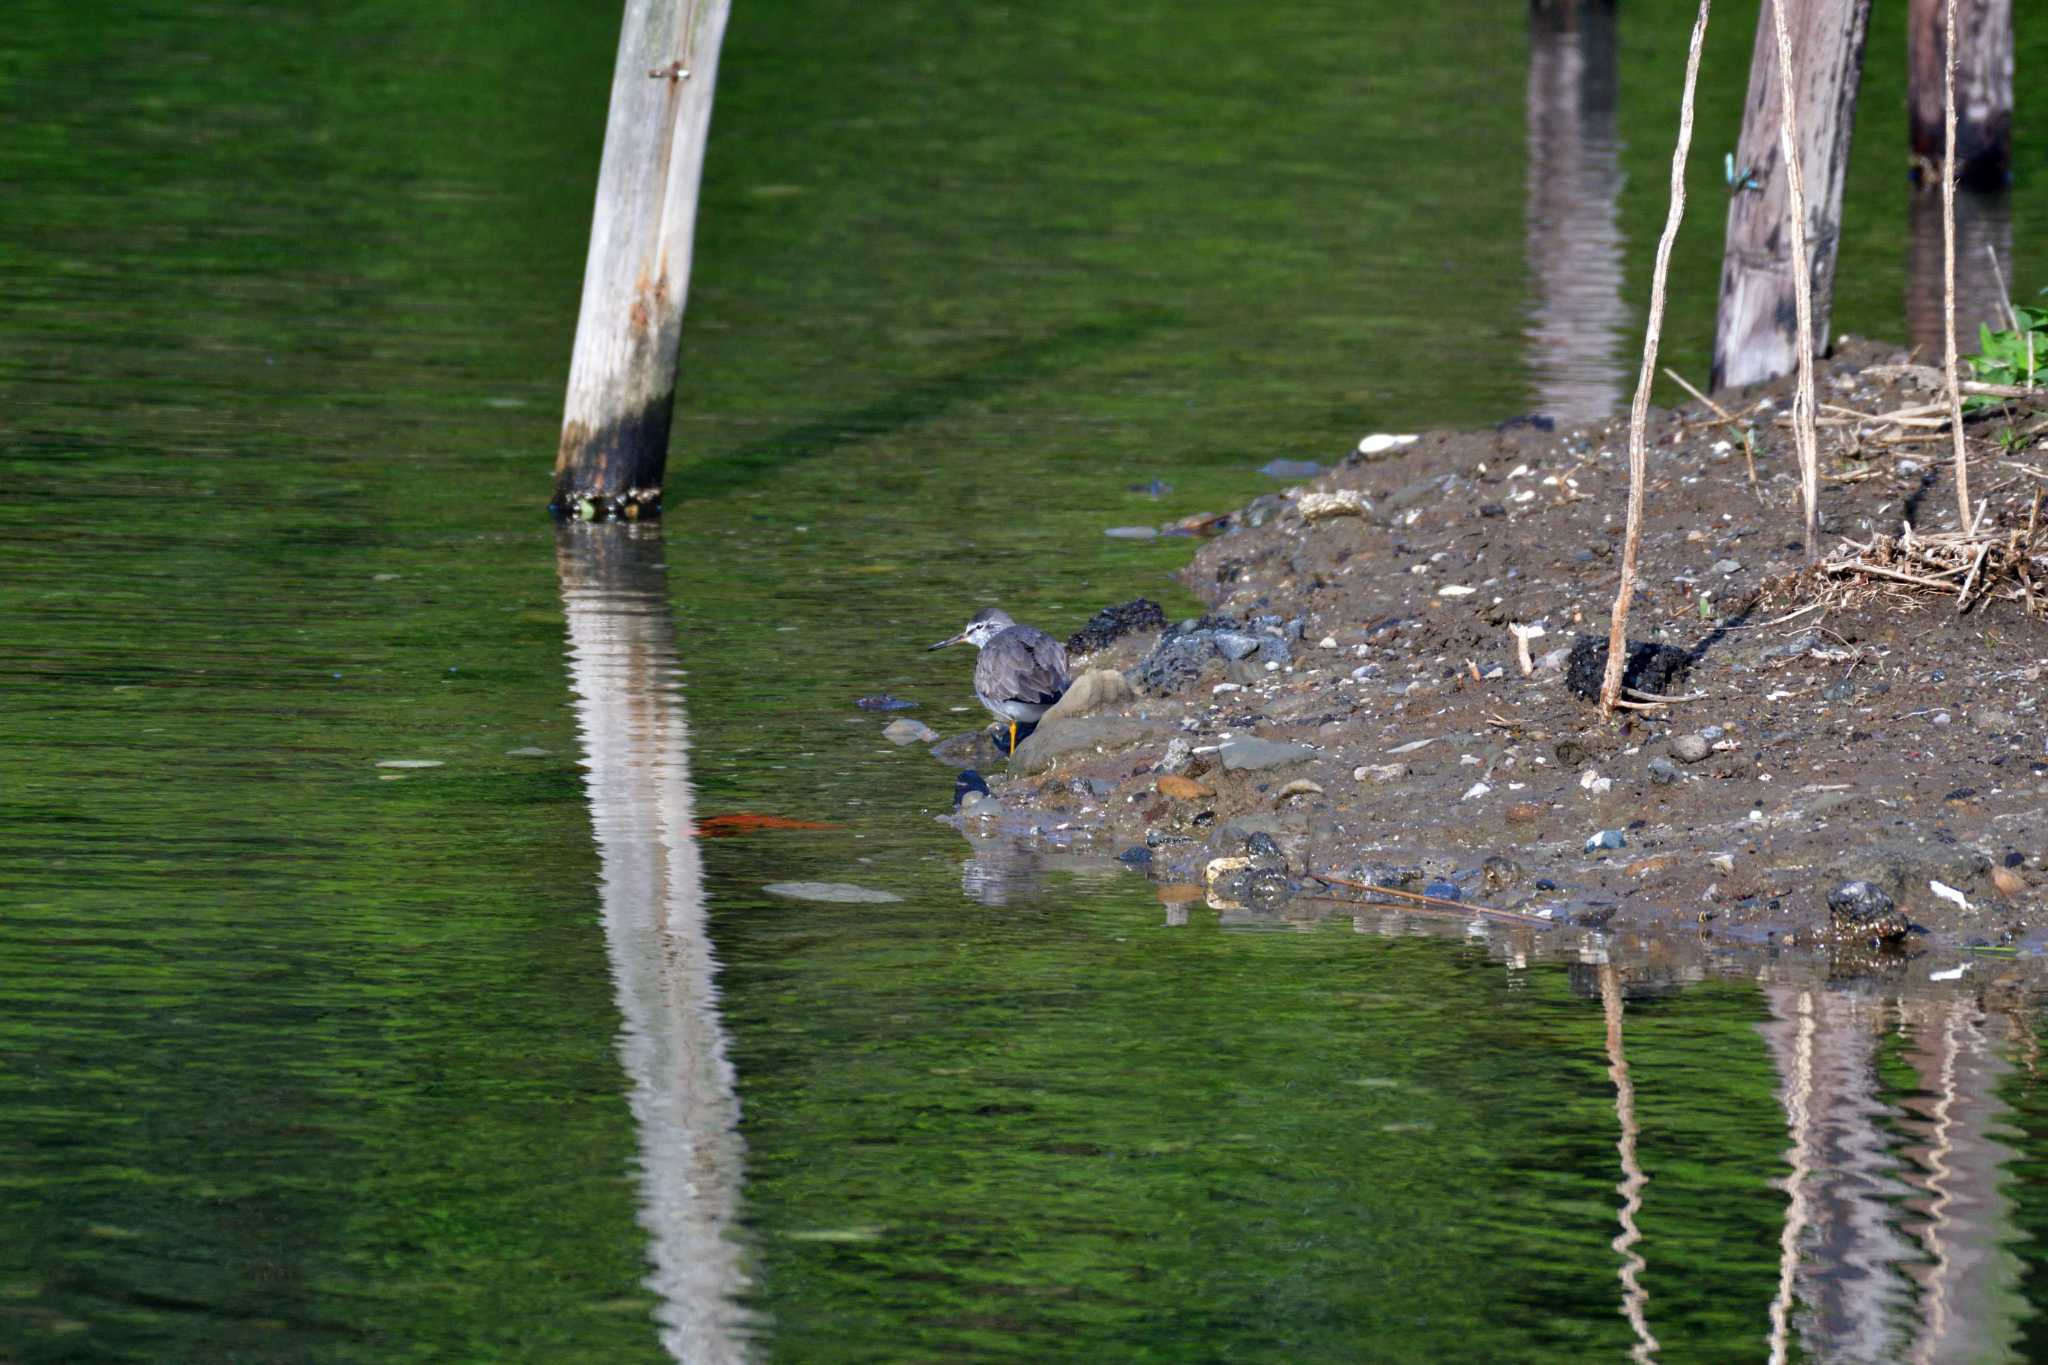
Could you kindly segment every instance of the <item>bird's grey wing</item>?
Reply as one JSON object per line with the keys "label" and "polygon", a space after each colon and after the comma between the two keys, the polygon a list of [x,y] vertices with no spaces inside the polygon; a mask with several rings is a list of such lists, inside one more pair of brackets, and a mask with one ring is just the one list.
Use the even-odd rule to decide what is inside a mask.
{"label": "bird's grey wing", "polygon": [[1058,700],[1067,688],[1070,680],[1067,653],[1059,641],[1047,635],[1039,634],[1029,640],[1026,655],[1028,663],[1021,660],[1011,695],[1018,700],[1048,705]]}

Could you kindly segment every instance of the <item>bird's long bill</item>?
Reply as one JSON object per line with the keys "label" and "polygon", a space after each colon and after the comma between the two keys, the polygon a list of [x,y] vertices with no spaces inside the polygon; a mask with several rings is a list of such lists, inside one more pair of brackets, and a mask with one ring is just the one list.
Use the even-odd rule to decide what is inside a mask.
{"label": "bird's long bill", "polygon": [[927,652],[929,652],[952,645],[964,642],[967,636],[964,631],[953,636],[929,646]]}

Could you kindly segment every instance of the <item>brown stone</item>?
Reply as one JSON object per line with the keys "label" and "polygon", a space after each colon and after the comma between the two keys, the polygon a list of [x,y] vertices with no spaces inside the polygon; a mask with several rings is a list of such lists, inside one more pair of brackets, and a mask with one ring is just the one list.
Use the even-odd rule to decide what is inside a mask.
{"label": "brown stone", "polygon": [[1543,815],[1544,809],[1541,805],[1529,802],[1517,802],[1506,807],[1505,815],[1510,822],[1521,823],[1533,822]]}
{"label": "brown stone", "polygon": [[1159,901],[1166,904],[1178,904],[1199,900],[1204,894],[1204,889],[1200,885],[1186,884],[1168,884],[1157,887],[1157,896]]}
{"label": "brown stone", "polygon": [[2028,889],[2028,884],[2022,876],[2012,869],[2002,866],[1994,866],[1991,870],[1991,879],[2001,895],[2010,898],[2022,896]]}
{"label": "brown stone", "polygon": [[1161,794],[1176,800],[1193,800],[1215,795],[1214,789],[1194,779],[1172,774],[1163,774],[1157,778],[1156,787]]}

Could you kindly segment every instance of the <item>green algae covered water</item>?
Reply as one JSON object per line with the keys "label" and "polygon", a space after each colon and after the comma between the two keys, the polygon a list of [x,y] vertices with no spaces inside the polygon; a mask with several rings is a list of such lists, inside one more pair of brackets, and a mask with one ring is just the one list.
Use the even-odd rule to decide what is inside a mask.
{"label": "green algae covered water", "polygon": [[[1141,591],[1180,611],[1184,542],[1103,536],[1247,501],[1271,458],[1334,460],[1365,432],[1486,422],[1613,397],[1626,377],[1664,184],[1684,17],[1623,16],[1614,89],[1560,135],[1530,112],[1571,54],[1498,5],[885,7],[812,0],[736,9],[722,65],[664,526],[602,541],[544,518],[616,20],[566,5],[137,5],[116,16],[25,0],[0,36],[0,487],[0,1360],[702,1360],[2001,1359],[2040,1355],[2048,1117],[2034,1063],[2038,1002],[1985,989],[1908,999],[1869,981],[1625,977],[1590,939],[1574,961],[1378,915],[1279,924],[1161,906],[1140,878],[970,846],[938,823],[953,776],[852,703],[888,691],[941,731],[970,725],[963,660],[921,650],[990,601],[1059,633]],[[1836,330],[1909,330],[1896,19],[1879,16],[1850,188]],[[1703,376],[1719,239],[1720,168],[1745,78],[1747,18],[1716,29],[1667,357]],[[2024,289],[2041,277],[2038,125],[2021,106],[2019,183],[1979,220]],[[856,905],[790,901],[764,885],[848,881],[901,899]],[[1553,263],[1592,242],[1563,281],[1605,281],[1609,303],[1575,311]]]}

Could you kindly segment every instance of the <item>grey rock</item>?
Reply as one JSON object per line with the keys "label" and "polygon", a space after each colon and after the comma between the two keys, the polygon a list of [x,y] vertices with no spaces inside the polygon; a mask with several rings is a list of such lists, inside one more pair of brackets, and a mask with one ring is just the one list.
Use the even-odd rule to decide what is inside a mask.
{"label": "grey rock", "polygon": [[818,902],[849,904],[873,904],[899,902],[904,898],[893,893],[844,883],[798,881],[765,884],[761,889],[766,893],[780,897]]}
{"label": "grey rock", "polygon": [[1250,738],[1237,738],[1220,747],[1218,755],[1223,767],[1230,771],[1262,771],[1312,759],[1318,752],[1306,745]]}
{"label": "grey rock", "polygon": [[1626,847],[1626,841],[1623,831],[1616,829],[1597,831],[1585,841],[1584,852],[1591,853],[1606,850],[1616,850]]}
{"label": "grey rock", "polygon": [[1740,571],[1742,567],[1740,563],[1734,560],[1725,558],[1715,562],[1711,567],[1710,572],[1714,574],[1724,576],[1731,575]]}
{"label": "grey rock", "polygon": [[1060,699],[1040,720],[1039,725],[1049,725],[1077,718],[1099,709],[1133,700],[1136,694],[1130,683],[1120,672],[1106,669],[1092,669],[1073,679]]}
{"label": "grey rock", "polygon": [[1192,757],[1192,746],[1186,737],[1177,735],[1169,741],[1162,757],[1155,766],[1156,771],[1169,774],[1181,774],[1189,767]]}
{"label": "grey rock", "polygon": [[1824,701],[1840,701],[1853,700],[1856,694],[1855,684],[1850,680],[1845,678],[1825,688],[1820,695]]}
{"label": "grey rock", "polygon": [[934,743],[940,739],[939,734],[922,721],[906,718],[900,718],[888,724],[881,732],[884,738],[899,746],[914,743]]}
{"label": "grey rock", "polygon": [[1214,639],[1207,633],[1173,632],[1163,637],[1146,658],[1133,668],[1127,676],[1138,690],[1153,695],[1173,694],[1187,690],[1199,680],[1205,666],[1219,656]]}
{"label": "grey rock", "polygon": [[1711,752],[1711,744],[1705,736],[1698,734],[1687,734],[1674,737],[1669,744],[1671,757],[1681,763],[1691,764],[1703,761]]}
{"label": "grey rock", "polygon": [[1840,884],[1828,893],[1827,901],[1832,926],[1840,932],[1894,940],[1910,930],[1910,923],[1897,911],[1893,897],[1880,887],[1868,881],[1856,880]]}
{"label": "grey rock", "polygon": [[1655,758],[1648,763],[1648,770],[1651,781],[1659,785],[1669,785],[1677,782],[1682,778],[1678,768],[1664,758]]}
{"label": "grey rock", "polygon": [[1010,762],[1013,771],[1034,774],[1050,769],[1060,758],[1073,754],[1122,748],[1154,739],[1164,739],[1172,728],[1167,722],[1140,718],[1106,715],[1085,717],[1050,725],[1043,723],[1026,739],[1021,741]]}
{"label": "grey rock", "polygon": [[1259,650],[1261,642],[1258,637],[1241,632],[1219,631],[1212,634],[1215,646],[1225,659],[1233,661],[1244,659]]}
{"label": "grey rock", "polygon": [[2018,728],[2020,724],[2018,718],[2008,711],[1992,708],[1973,710],[1969,721],[1978,730],[1990,732],[2006,732]]}

